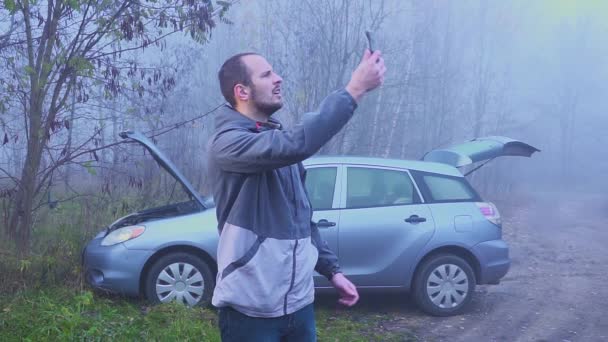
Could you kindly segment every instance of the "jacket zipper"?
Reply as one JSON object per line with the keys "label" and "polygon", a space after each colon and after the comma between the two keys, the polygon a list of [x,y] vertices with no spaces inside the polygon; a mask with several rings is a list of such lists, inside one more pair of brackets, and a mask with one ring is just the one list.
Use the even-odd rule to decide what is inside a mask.
{"label": "jacket zipper", "polygon": [[293,288],[293,286],[295,281],[296,263],[296,252],[298,244],[298,240],[296,238],[293,253],[293,259],[292,274],[290,286],[285,295],[284,302],[284,315],[287,315],[287,298],[289,293]]}
{"label": "jacket zipper", "polygon": [[293,169],[292,171],[293,166],[291,164],[289,167],[290,176],[291,180],[292,192],[292,200],[295,211],[295,216],[297,219],[298,215],[298,205],[296,199],[295,180],[294,182]]}

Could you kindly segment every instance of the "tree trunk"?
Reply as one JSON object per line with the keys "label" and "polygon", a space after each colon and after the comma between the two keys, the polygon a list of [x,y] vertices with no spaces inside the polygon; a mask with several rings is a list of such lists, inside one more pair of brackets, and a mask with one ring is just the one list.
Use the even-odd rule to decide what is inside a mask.
{"label": "tree trunk", "polygon": [[[389,128],[388,141],[386,147],[382,156],[385,158],[389,157],[391,150],[391,146],[395,133],[397,129],[399,120],[401,116],[407,116],[409,113],[405,112],[401,115],[403,103],[410,100],[410,89],[409,89],[412,71],[412,67],[415,54],[413,50],[414,48],[414,40],[413,30],[410,31],[411,42],[410,40],[411,54],[408,59],[407,66],[405,71],[405,75],[404,86],[405,90],[399,98],[398,104],[391,120],[391,123]],[[408,127],[400,127],[401,131],[406,131]],[[408,139],[410,137],[402,137],[402,140]],[[405,145],[405,142],[402,141],[401,144]],[[398,156],[402,158],[402,155]]]}
{"label": "tree trunk", "polygon": [[[386,146],[382,154],[382,157],[387,158],[390,156],[391,149],[394,136],[396,130],[399,122],[400,117],[408,115],[405,113],[401,113],[404,102],[408,99],[408,94],[405,90],[405,94],[400,97],[394,113],[392,113],[391,124],[390,123],[388,138]],[[400,129],[406,131],[408,127],[400,127]],[[407,137],[402,136],[402,139],[406,139]]]}
{"label": "tree trunk", "polygon": [[378,96],[376,100],[376,104],[373,116],[372,121],[371,127],[372,131],[371,139],[369,145],[369,154],[373,156],[375,153],[375,151],[379,149],[378,137],[379,132],[380,128],[379,125],[380,119],[381,105],[383,97],[384,87],[380,87],[378,91]]}
{"label": "tree trunk", "polygon": [[[74,126],[74,119],[76,99],[76,95],[74,91],[72,94],[69,123],[70,127],[68,131],[68,136],[66,146],[66,150],[65,152],[68,157],[71,153],[72,143],[73,130]],[[67,194],[69,191],[69,183],[72,169],[70,164],[67,164],[66,166],[64,182],[64,190]]]}
{"label": "tree trunk", "polygon": [[478,37],[479,41],[479,53],[477,57],[477,75],[478,79],[476,92],[474,102],[474,108],[475,118],[473,136],[475,138],[479,137],[483,132],[483,122],[485,114],[487,101],[489,83],[487,78],[488,74],[488,69],[486,59],[486,36],[485,23],[487,15],[487,5],[484,2],[480,3],[479,16],[479,26],[480,28]]}
{"label": "tree trunk", "polygon": [[20,254],[27,255],[29,249],[29,245],[31,233],[32,218],[31,214],[36,193],[37,183],[37,172],[40,164],[42,153],[42,138],[47,133],[42,131],[42,104],[38,95],[39,91],[34,88],[30,101],[30,109],[28,115],[30,119],[29,134],[27,145],[27,153],[13,209],[11,215],[9,226],[9,237],[15,242]]}

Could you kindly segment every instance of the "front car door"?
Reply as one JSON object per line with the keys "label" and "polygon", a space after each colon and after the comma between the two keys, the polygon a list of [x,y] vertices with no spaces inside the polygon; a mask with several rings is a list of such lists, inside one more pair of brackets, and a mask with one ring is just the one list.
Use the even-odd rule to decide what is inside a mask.
{"label": "front car door", "polygon": [[[312,220],[317,223],[322,239],[326,241],[330,249],[338,256],[338,227],[340,216],[338,209],[342,186],[341,187],[340,165],[315,165],[307,167],[306,182],[306,189],[313,208],[313,216]],[[315,284],[318,288],[332,286],[326,278],[315,272]]]}
{"label": "front car door", "polygon": [[413,269],[411,264],[416,258],[421,250],[433,235],[435,227],[429,208],[422,201],[420,193],[407,170],[367,166],[347,165],[343,171],[345,178],[341,203],[339,230],[339,253],[340,263],[345,274],[358,286],[370,287],[379,286],[405,286],[406,273]]}

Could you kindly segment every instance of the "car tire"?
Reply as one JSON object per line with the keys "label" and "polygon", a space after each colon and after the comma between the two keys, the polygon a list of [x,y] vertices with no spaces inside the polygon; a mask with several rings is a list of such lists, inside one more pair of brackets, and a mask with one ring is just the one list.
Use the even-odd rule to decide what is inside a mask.
{"label": "car tire", "polygon": [[208,305],[210,301],[215,285],[215,280],[210,267],[202,260],[198,257],[188,253],[178,252],[165,255],[156,260],[147,273],[145,277],[145,295],[149,302],[156,304],[163,302],[169,302],[175,300],[189,306],[202,305]]}
{"label": "car tire", "polygon": [[431,257],[423,261],[418,270],[415,276],[413,286],[413,298],[420,309],[429,314],[435,316],[450,316],[459,314],[463,312],[471,301],[475,289],[476,279],[472,268],[467,261],[458,256],[450,254],[440,254]]}

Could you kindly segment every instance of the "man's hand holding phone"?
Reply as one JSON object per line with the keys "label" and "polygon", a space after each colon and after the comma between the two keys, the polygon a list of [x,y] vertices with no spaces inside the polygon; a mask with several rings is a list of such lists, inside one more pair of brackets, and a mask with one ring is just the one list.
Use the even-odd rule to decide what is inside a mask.
{"label": "man's hand holding phone", "polygon": [[363,95],[383,84],[386,68],[382,56],[381,51],[377,50],[372,53],[369,49],[366,49],[360,63],[354,71],[349,82],[346,87],[346,89],[355,100],[357,102],[359,102]]}

